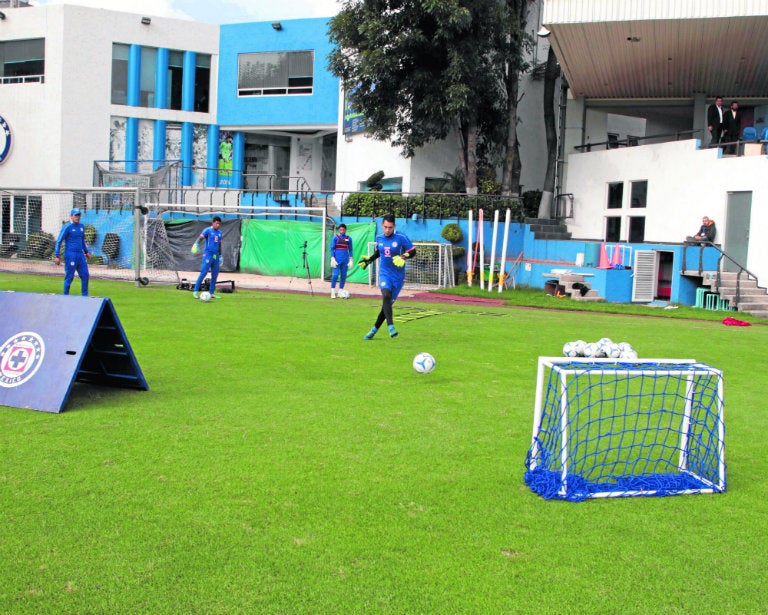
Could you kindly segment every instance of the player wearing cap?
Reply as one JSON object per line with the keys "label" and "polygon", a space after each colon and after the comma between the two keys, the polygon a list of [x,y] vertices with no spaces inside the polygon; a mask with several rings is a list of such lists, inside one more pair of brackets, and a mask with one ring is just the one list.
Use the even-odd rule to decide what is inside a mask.
{"label": "player wearing cap", "polygon": [[81,280],[81,296],[88,296],[89,272],[87,261],[90,256],[85,243],[85,226],[80,222],[81,214],[80,208],[73,208],[70,212],[70,223],[64,225],[60,232],[54,248],[54,261],[57,266],[61,263],[61,245],[64,241],[64,265],[65,273],[63,294],[68,295],[76,271]]}
{"label": "player wearing cap", "polygon": [[386,319],[390,336],[394,337],[398,335],[393,323],[393,312],[392,307],[403,286],[405,279],[405,260],[416,257],[416,251],[410,239],[402,233],[395,231],[395,219],[393,215],[387,214],[382,217],[382,233],[376,236],[376,248],[373,255],[363,257],[358,263],[364,270],[370,263],[377,259],[381,259],[379,267],[379,285],[382,296],[382,308],[372,329],[364,336],[364,340],[371,340]]}
{"label": "player wearing cap", "polygon": [[346,280],[348,268],[353,266],[353,247],[352,238],[346,234],[346,225],[342,223],[338,227],[338,231],[331,241],[330,248],[332,273],[331,284],[331,299],[335,298],[336,294],[335,290],[338,279],[340,290],[344,288]]}
{"label": "player wearing cap", "polygon": [[194,298],[198,298],[200,287],[209,270],[211,275],[210,284],[210,293],[213,298],[220,298],[220,296],[215,294],[215,287],[220,267],[221,257],[221,251],[222,231],[220,230],[221,220],[220,216],[214,216],[212,220],[212,225],[202,231],[200,235],[191,248],[191,253],[198,254],[198,243],[201,239],[204,240],[204,246],[201,271],[195,284],[193,294]]}

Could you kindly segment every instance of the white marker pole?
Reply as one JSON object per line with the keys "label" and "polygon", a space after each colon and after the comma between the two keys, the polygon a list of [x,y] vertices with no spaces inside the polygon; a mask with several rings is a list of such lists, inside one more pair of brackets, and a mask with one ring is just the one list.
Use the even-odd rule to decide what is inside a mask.
{"label": "white marker pole", "polygon": [[468,222],[467,245],[466,255],[467,267],[466,271],[467,285],[471,287],[472,286],[473,268],[473,251],[472,247],[473,241],[473,212],[470,208],[468,211]]}
{"label": "white marker pole", "polygon": [[481,289],[485,290],[484,279],[484,264],[485,260],[484,243],[484,217],[483,210],[479,208],[478,215],[478,225],[477,238],[479,250],[479,278],[480,276],[479,284]]}
{"label": "white marker pole", "polygon": [[504,285],[505,264],[507,251],[511,215],[511,211],[508,207],[506,210],[504,230],[501,254],[500,257],[500,262],[499,281],[498,292],[501,293]]}
{"label": "white marker pole", "polygon": [[492,291],[493,287],[494,271],[496,256],[496,250],[499,216],[499,210],[495,208],[494,215],[492,243],[489,269],[488,292]]}

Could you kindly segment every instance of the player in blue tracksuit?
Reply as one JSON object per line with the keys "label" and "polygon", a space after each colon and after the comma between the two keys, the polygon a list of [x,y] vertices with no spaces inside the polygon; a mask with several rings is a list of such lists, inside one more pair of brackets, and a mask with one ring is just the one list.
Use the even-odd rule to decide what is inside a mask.
{"label": "player in blue tracksuit", "polygon": [[393,313],[392,306],[403,286],[405,279],[405,261],[416,256],[416,251],[411,241],[406,235],[395,231],[395,219],[393,215],[388,214],[382,217],[382,233],[376,236],[376,248],[373,255],[364,257],[359,261],[359,265],[364,269],[372,262],[377,259],[381,259],[379,267],[379,285],[382,296],[382,307],[378,315],[374,327],[364,336],[364,340],[371,340],[386,319],[390,336],[394,338],[398,334],[393,323]]}
{"label": "player in blue tracksuit", "polygon": [[88,296],[89,272],[87,260],[90,256],[85,243],[85,226],[80,223],[81,211],[77,207],[70,210],[70,222],[62,227],[54,247],[54,261],[57,266],[61,263],[61,243],[65,242],[64,255],[64,263],[65,273],[63,294],[68,295],[76,271],[81,280],[81,296]]}
{"label": "player in blue tracksuit", "polygon": [[211,275],[210,282],[210,293],[213,298],[220,298],[220,296],[215,294],[215,287],[220,267],[221,257],[221,253],[222,231],[220,230],[221,220],[220,216],[215,216],[212,221],[212,225],[202,231],[199,237],[193,245],[191,250],[193,254],[198,254],[198,243],[201,239],[204,240],[204,245],[201,271],[196,281],[193,294],[194,298],[198,298],[200,287],[209,270]]}
{"label": "player in blue tracksuit", "polygon": [[348,268],[353,265],[353,246],[352,239],[346,233],[347,226],[343,223],[338,226],[338,231],[331,241],[330,248],[332,273],[331,286],[331,299],[336,297],[335,287],[338,279],[340,290],[344,288],[346,280]]}

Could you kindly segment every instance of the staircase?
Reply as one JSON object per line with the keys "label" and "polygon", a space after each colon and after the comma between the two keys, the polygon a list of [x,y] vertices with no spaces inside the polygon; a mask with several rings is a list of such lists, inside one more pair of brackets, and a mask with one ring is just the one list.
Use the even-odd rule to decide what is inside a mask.
{"label": "staircase", "polygon": [[703,279],[703,285],[711,286],[712,292],[718,293],[722,299],[728,300],[731,306],[735,306],[739,312],[747,313],[757,317],[768,318],[768,295],[766,288],[759,286],[755,279],[742,275],[738,283],[738,302],[736,299],[738,274],[734,272],[720,272],[719,286],[717,282],[717,274],[713,272],[705,272]]}
{"label": "staircase", "polygon": [[[589,284],[585,282],[585,275],[571,272],[560,274],[552,273],[551,279],[557,279],[558,284],[565,288],[565,294],[575,301],[588,302],[605,301],[599,295],[597,291],[591,288]],[[588,287],[587,293],[582,295],[580,290],[574,287],[578,282]]]}
{"label": "staircase", "polygon": [[534,233],[534,239],[539,240],[567,240],[571,239],[571,233],[567,231],[567,226],[563,223],[557,220],[533,218],[528,218],[523,222],[530,226],[530,230]]}

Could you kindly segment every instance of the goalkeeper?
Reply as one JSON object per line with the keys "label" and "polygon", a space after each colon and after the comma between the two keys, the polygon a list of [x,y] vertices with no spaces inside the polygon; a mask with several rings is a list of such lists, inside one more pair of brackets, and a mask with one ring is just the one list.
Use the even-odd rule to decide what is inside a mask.
{"label": "goalkeeper", "polygon": [[347,226],[343,223],[338,226],[337,233],[331,241],[330,248],[332,273],[331,284],[331,299],[336,298],[336,284],[338,279],[340,291],[344,288],[346,280],[348,268],[353,266],[353,247],[352,238],[346,234]]}
{"label": "goalkeeper", "polygon": [[221,253],[222,231],[220,230],[221,220],[220,216],[215,216],[212,220],[212,225],[203,230],[200,235],[192,246],[191,250],[192,254],[197,254],[199,250],[198,244],[201,239],[204,240],[204,246],[201,271],[196,281],[193,294],[194,298],[198,298],[200,287],[209,270],[211,275],[210,284],[210,293],[213,298],[220,298],[220,296],[215,294],[215,287],[220,267],[221,257]]}
{"label": "goalkeeper", "polygon": [[376,236],[376,248],[373,255],[364,257],[357,263],[364,269],[373,261],[380,258],[379,275],[379,285],[382,296],[382,306],[372,329],[364,336],[364,340],[371,340],[386,320],[390,337],[394,337],[398,335],[393,323],[393,311],[392,307],[403,286],[405,279],[405,261],[415,257],[416,251],[410,239],[405,235],[395,230],[395,219],[393,215],[387,214],[382,217],[382,232]]}

